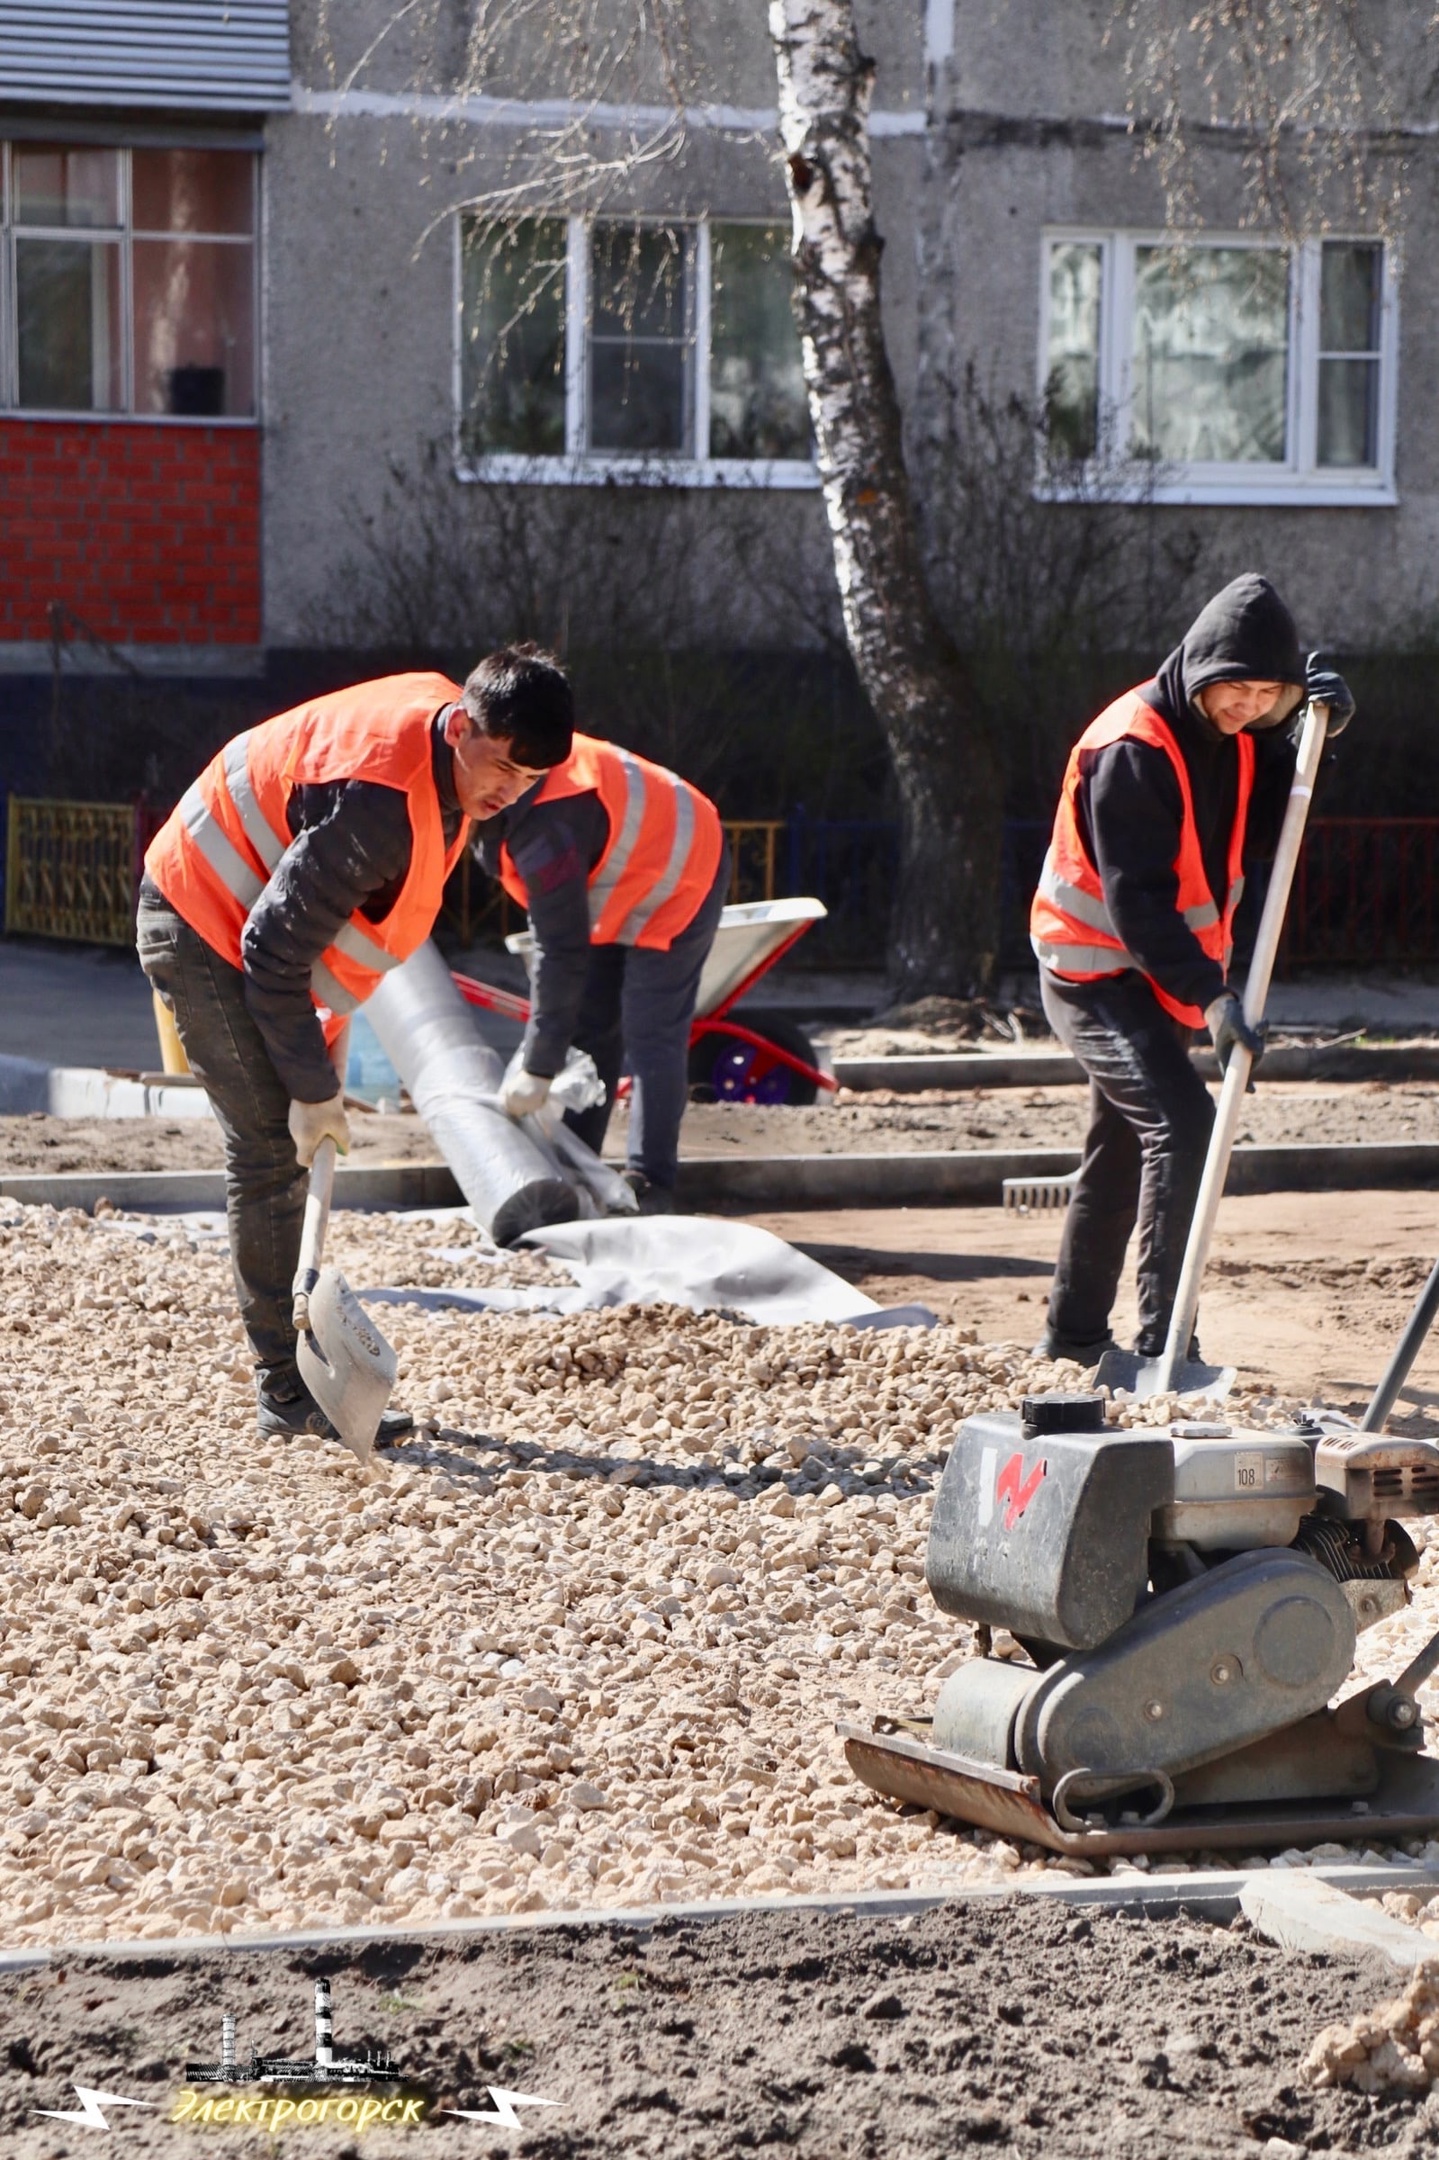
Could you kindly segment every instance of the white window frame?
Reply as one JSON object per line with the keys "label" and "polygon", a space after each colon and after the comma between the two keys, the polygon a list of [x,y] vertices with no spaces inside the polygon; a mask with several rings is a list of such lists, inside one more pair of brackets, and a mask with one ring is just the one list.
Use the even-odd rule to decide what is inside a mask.
{"label": "white window frame", "polygon": [[[19,222],[15,214],[13,151],[16,144],[52,140],[29,132],[6,137],[0,122],[0,420],[254,429],[261,424],[263,356],[261,308],[262,212],[260,157],[248,146],[225,147],[208,140],[195,146],[204,149],[224,148],[227,155],[246,155],[251,165],[252,227],[250,234],[158,233],[134,226],[131,159],[136,148],[185,147],[184,143],[78,138],[58,130],[53,140],[64,147],[82,147],[117,152],[119,159],[119,225],[108,227],[47,227]],[[251,248],[254,413],[234,415],[192,415],[136,411],[134,398],[133,241],[190,239],[209,245],[226,244]],[[118,248],[120,263],[120,405],[110,408],[46,408],[19,404],[18,297],[15,256],[17,239],[35,237],[83,241],[87,237]]]}
{"label": "white window frame", "polygon": [[[1054,244],[1089,244],[1101,250],[1099,385],[1099,448],[1072,484],[1050,471],[1036,483],[1036,496],[1057,501],[1090,495],[1107,484],[1160,503],[1181,505],[1391,507],[1399,502],[1395,482],[1398,351],[1397,296],[1399,265],[1394,241],[1371,233],[1332,232],[1291,245],[1249,231],[1175,235],[1158,230],[1046,226],[1040,251],[1039,394],[1043,401],[1049,366],[1050,256]],[[1125,455],[1133,397],[1133,315],[1137,251],[1144,247],[1181,245],[1187,248],[1259,248],[1290,255],[1286,438],[1290,455],[1283,464],[1221,463],[1163,467],[1157,480],[1148,462]],[[1327,240],[1382,247],[1376,464],[1361,468],[1319,467],[1315,462],[1319,385],[1321,249]]]}
{"label": "white window frame", "polygon": [[[581,214],[568,217],[565,287],[565,451],[561,456],[492,451],[475,458],[463,449],[463,220],[474,205],[462,206],[453,223],[454,345],[453,355],[454,469],[459,481],[578,485],[636,484],[661,486],[813,489],[820,482],[812,459],[721,459],[656,452],[645,455],[589,449],[587,445],[588,411],[591,234],[595,222],[682,229],[690,238],[695,284],[690,420],[695,444],[708,443],[710,419],[711,221],[708,215],[680,220],[613,214],[597,221]],[[783,225],[783,218],[722,217],[719,224]]]}

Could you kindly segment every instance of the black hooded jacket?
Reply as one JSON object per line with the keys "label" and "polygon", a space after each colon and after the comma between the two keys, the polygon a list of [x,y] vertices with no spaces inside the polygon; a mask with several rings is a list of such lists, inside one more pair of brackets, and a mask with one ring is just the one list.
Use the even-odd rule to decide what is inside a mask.
{"label": "black hooded jacket", "polygon": [[[1193,702],[1198,691],[1217,681],[1272,680],[1292,686],[1266,727],[1255,731],[1255,773],[1246,834],[1245,863],[1271,855],[1292,779],[1297,744],[1285,723],[1302,702],[1305,669],[1292,617],[1267,579],[1251,574],[1236,578],[1208,603],[1177,648],[1138,693],[1170,726],[1186,765],[1208,882],[1221,908],[1228,883],[1228,850],[1238,798],[1238,741],[1216,729]],[[1081,751],[1076,810],[1085,847],[1101,879],[1107,905],[1118,934],[1144,974],[1179,1002],[1205,1009],[1225,988],[1223,967],[1206,953],[1180,914],[1175,864],[1183,815],[1181,789],[1168,755],[1151,745],[1127,739],[1101,749]]]}

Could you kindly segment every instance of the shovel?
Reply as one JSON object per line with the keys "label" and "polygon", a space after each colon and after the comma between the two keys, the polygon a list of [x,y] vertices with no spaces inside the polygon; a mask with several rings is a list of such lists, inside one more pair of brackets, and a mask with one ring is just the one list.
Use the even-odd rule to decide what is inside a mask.
{"label": "shovel", "polygon": [[[1202,1280],[1252,1068],[1252,1053],[1236,1044],[1228,1060],[1164,1350],[1156,1359],[1113,1348],[1106,1351],[1096,1370],[1095,1384],[1141,1397],[1167,1393],[1213,1397],[1227,1394],[1235,1379],[1234,1367],[1214,1367],[1189,1357]],[[1245,988],[1243,1007],[1245,1021],[1254,1029],[1261,1024],[1328,724],[1328,706],[1314,701],[1306,709],[1295,770]]]}
{"label": "shovel", "polygon": [[311,1167],[302,1231],[300,1257],[293,1288],[298,1368],[306,1386],[344,1444],[367,1466],[371,1463],[380,1419],[393,1391],[397,1368],[396,1353],[373,1323],[339,1270],[321,1265],[329,1216],[337,1151],[334,1139],[324,1138],[318,1144]]}

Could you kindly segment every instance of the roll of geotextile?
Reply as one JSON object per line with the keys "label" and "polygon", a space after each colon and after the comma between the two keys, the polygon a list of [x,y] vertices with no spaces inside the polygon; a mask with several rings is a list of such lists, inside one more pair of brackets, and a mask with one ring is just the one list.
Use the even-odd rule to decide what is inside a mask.
{"label": "roll of geotextile", "polygon": [[579,1198],[514,1121],[493,1107],[504,1072],[502,1059],[482,1039],[441,955],[430,941],[389,974],[365,1006],[366,1016],[478,1220],[502,1246],[512,1243],[529,1228],[576,1219],[580,1212]]}

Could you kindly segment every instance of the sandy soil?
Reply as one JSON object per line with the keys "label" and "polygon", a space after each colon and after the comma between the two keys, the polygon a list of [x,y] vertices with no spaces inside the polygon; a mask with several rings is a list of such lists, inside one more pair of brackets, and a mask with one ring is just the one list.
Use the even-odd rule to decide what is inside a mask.
{"label": "sandy soil", "polygon": [[[1439,1194],[1398,1191],[1229,1197],[1222,1206],[1201,1309],[1201,1335],[1206,1355],[1237,1365],[1244,1383],[1353,1408],[1366,1400],[1439,1250]],[[985,1340],[1036,1341],[1041,1330],[1062,1220],[1058,1214],[1015,1215],[996,1208],[774,1211],[752,1218],[803,1248],[884,1304],[917,1299]],[[1439,1337],[1437,1330],[1417,1361],[1405,1398],[1420,1421],[1403,1429],[1439,1430]],[[1122,1340],[1133,1327],[1132,1267],[1122,1285],[1114,1325]]]}
{"label": "sandy soil", "polygon": [[[938,2160],[982,2145],[1022,2156],[1138,2160],[1242,2154],[1297,2160],[1306,2152],[1433,2151],[1439,2108],[1423,2099],[1305,2089],[1297,2069],[1318,2028],[1376,2000],[1384,1984],[1362,1968],[1285,1955],[1238,1927],[1037,1910],[1005,1901],[985,1909],[952,1905],[910,1918],[760,1914],[698,1926],[676,1921],[643,1935],[604,1926],[540,1931],[452,1946],[399,1941],[318,1956],[70,1961],[62,1970],[0,1980],[7,2057],[0,2061],[0,2140],[14,2160],[61,2160],[91,2151],[92,2130],[36,2118],[37,2107],[74,2107],[74,2083],[150,2102],[150,2109],[108,2109],[125,2150],[148,2157],[193,2152],[205,2135],[245,2152],[273,2150],[264,2133],[171,2127],[184,2096],[258,2095],[265,2087],[184,2086],[186,2061],[215,2059],[222,2010],[237,2017],[237,2050],[311,2054],[313,1978],[330,1978],[336,2046],[384,2047],[407,2073],[401,2090],[427,2099],[424,2131],[310,2129],[303,2146],[322,2154],[530,2154],[537,2160],[725,2160],[737,2153],[778,2148],[810,2160]],[[491,2084],[547,2099],[510,2132],[443,2115],[445,2107],[492,2111]]]}
{"label": "sandy soil", "polygon": [[[0,1117],[0,1172],[40,1174],[99,1170],[136,1171],[219,1168],[224,1161],[220,1129],[211,1117],[108,1119],[63,1119],[37,1113]],[[438,1161],[438,1153],[423,1122],[415,1115],[356,1114],[351,1116],[351,1162]]]}
{"label": "sandy soil", "polygon": [[[865,1153],[1020,1147],[1078,1147],[1087,1125],[1087,1092],[1073,1087],[910,1094],[840,1092],[837,1102],[798,1109],[698,1103],[687,1111],[681,1147],[687,1156]],[[1238,1144],[1439,1141],[1439,1085],[1366,1082],[1343,1086],[1276,1083],[1258,1090],[1247,1106]],[[211,1120],[63,1120],[38,1114],[0,1118],[0,1172],[217,1167],[222,1158],[219,1131]],[[356,1114],[352,1118],[353,1162],[437,1161],[438,1154],[423,1123],[413,1115]],[[622,1157],[627,1114],[621,1105],[612,1123],[606,1153]]]}

